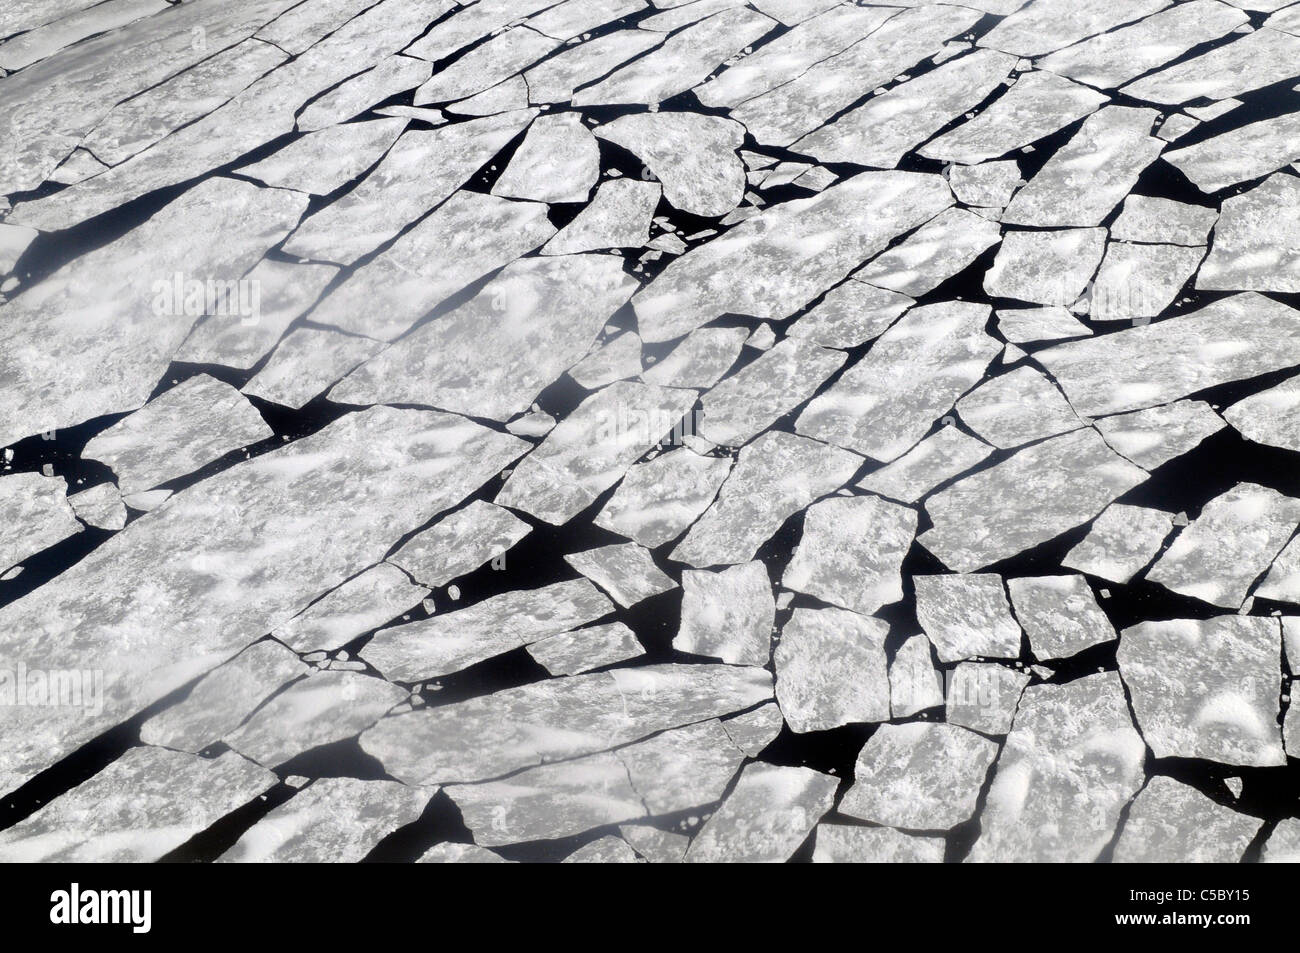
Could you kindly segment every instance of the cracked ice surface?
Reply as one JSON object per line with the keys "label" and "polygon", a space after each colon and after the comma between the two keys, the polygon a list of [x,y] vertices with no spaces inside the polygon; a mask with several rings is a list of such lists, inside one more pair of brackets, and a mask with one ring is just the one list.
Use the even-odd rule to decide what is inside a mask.
{"label": "cracked ice surface", "polygon": [[1300,6],[1276,0],[889,0],[242,0],[8,0],[0,16],[0,775],[0,856],[13,860],[580,862],[1275,861],[1299,851],[1290,760],[1300,754],[1296,621],[1300,616],[1300,321]]}

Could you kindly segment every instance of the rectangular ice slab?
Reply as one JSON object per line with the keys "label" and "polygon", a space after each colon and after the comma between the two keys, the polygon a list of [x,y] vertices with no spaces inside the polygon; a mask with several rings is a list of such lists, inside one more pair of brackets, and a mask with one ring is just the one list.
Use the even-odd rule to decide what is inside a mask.
{"label": "rectangular ice slab", "polygon": [[1228,765],[1269,766],[1286,764],[1279,719],[1281,674],[1281,634],[1278,619],[1230,615],[1197,620],[1184,619],[1144,622],[1121,631],[1118,661],[1143,737],[1156,757],[1197,758]]}
{"label": "rectangular ice slab", "polygon": [[1112,451],[1094,430],[1086,428],[1033,444],[998,464],[978,472],[933,495],[924,505],[934,525],[917,539],[951,569],[961,572],[971,572],[1029,549],[1093,518],[1115,499],[1147,479],[1147,474]]}
{"label": "rectangular ice slab", "polygon": [[614,607],[589,580],[580,579],[529,590],[513,590],[489,598],[469,607],[382,629],[361,651],[362,657],[389,678],[406,682],[450,674],[483,660],[592,621],[613,611]]}
{"label": "rectangular ice slab", "polygon": [[1034,355],[1064,390],[1072,405],[1081,413],[1093,417],[1162,404],[1216,385],[1250,378],[1300,364],[1300,313],[1274,300],[1248,292],[1217,301],[1193,313],[1076,342],[1064,343]]}
{"label": "rectangular ice slab", "polygon": [[755,667],[700,664],[672,664],[613,670],[539,682],[440,707],[422,709],[386,719],[361,736],[362,749],[380,760],[390,774],[410,784],[484,780],[542,763],[594,753],[643,738],[660,731],[748,709],[774,697],[770,673]]}

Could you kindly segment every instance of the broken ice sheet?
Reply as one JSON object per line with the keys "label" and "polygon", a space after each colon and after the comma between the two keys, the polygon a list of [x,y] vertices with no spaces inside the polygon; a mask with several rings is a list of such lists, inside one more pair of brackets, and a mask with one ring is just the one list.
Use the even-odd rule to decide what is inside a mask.
{"label": "broken ice sheet", "polygon": [[1295,309],[1254,293],[1243,293],[1214,302],[1191,314],[1048,348],[1035,354],[1035,359],[1045,367],[1080,413],[1093,417],[1162,404],[1197,391],[1287,368],[1300,363],[1300,326]]}
{"label": "broken ice sheet", "polygon": [[21,822],[0,833],[0,860],[10,863],[53,862],[92,863],[153,862],[276,784],[276,776],[231,751],[214,760],[148,746],[132,748],[97,774],[53,800]]}
{"label": "broken ice sheet", "polygon": [[[514,261],[555,235],[555,229],[546,218],[548,207],[541,203],[513,201],[462,189],[376,256],[354,271],[312,310],[312,322],[392,342],[448,298],[504,265],[515,263],[468,305],[469,313],[488,316],[481,323],[495,325],[514,308],[546,307],[547,296],[534,294],[528,286],[570,266],[576,270],[585,261],[596,271],[609,259],[575,258],[566,265]],[[601,293],[593,287],[592,294],[599,302]],[[454,331],[462,315],[450,323]]]}
{"label": "broken ice sheet", "polygon": [[[45,229],[62,229],[86,220],[148,193],[198,178],[260,148],[294,128],[294,112],[309,99],[400,48],[425,28],[428,18],[448,9],[451,0],[381,0],[300,56],[265,75],[224,105],[101,175],[41,199],[25,203],[24,222]],[[138,68],[123,66],[134,57],[154,62],[153,69],[165,75],[184,65],[204,59],[226,25],[215,19],[217,5],[203,3],[191,17],[174,9],[151,20],[168,33],[161,51],[148,48],[145,35],[137,35],[134,41],[146,40],[146,50],[117,46],[109,53],[112,71],[138,77]],[[95,89],[95,102],[110,94],[120,80],[113,78],[105,91]],[[203,29],[207,43],[194,43],[193,29]],[[244,12],[267,4],[238,4],[234,9]],[[76,83],[64,88],[77,94]]]}
{"label": "broken ice sheet", "polygon": [[536,110],[520,111],[443,126],[432,130],[407,130],[359,185],[305,219],[284,244],[284,252],[299,257],[348,265],[385,243],[447,198],[530,122]]}
{"label": "broken ice sheet", "polygon": [[769,702],[749,711],[729,717],[722,721],[722,725],[737,746],[752,758],[758,758],[765,748],[776,739],[784,727],[784,721],[779,707],[775,702]]}
{"label": "broken ice sheet", "polygon": [[1081,678],[1064,685],[1037,685],[1025,689],[1010,733],[1005,742],[979,819],[981,832],[967,860],[973,862],[1093,862],[1113,836],[1121,810],[1143,783],[1145,754],[1143,739],[1133,727],[1118,674],[1107,672]]}
{"label": "broken ice sheet", "polygon": [[0,391],[0,446],[42,430],[70,427],[100,415],[139,408],[147,399],[197,317],[173,293],[178,275],[187,296],[193,288],[228,288],[286,234],[306,206],[306,196],[215,176],[187,191],[125,235],[66,264],[0,308],[0,317],[9,329],[0,352],[0,376],[7,384]]}
{"label": "broken ice sheet", "polygon": [[1044,660],[1068,658],[1094,645],[1113,640],[1118,637],[1084,577],[1080,575],[1051,575],[1008,579],[1007,584],[1017,620],[1026,633],[1035,659]]}
{"label": "broken ice sheet", "polygon": [[1089,117],[1071,140],[1051,156],[1035,176],[1014,197],[1003,215],[1004,223],[1039,227],[1098,226],[1116,205],[1130,192],[1142,171],[1160,155],[1165,143],[1149,134],[1158,113],[1152,109],[1109,106]]}
{"label": "broken ice sheet", "polygon": [[[591,503],[618,480],[638,457],[668,434],[695,402],[695,392],[619,381],[588,397],[547,435],[543,442],[515,468],[498,494],[496,503],[523,511],[553,525],[562,525]],[[535,366],[535,357],[531,352],[519,357]],[[483,343],[479,334],[474,341],[476,348]]]}
{"label": "broken ice sheet", "polygon": [[1206,402],[1197,400],[1179,400],[1172,403],[1130,413],[1101,418],[1094,423],[1108,444],[1123,456],[1147,470],[1152,470],[1188,452],[1224,427],[1224,422]]}
{"label": "broken ice sheet", "polygon": [[465,575],[510,549],[530,532],[530,527],[505,509],[480,500],[475,500],[462,509],[444,517],[432,526],[415,535],[387,560],[404,569],[415,579],[430,587],[438,588],[459,577]]}
{"label": "broken ice sheet", "polygon": [[1223,764],[1256,766],[1283,765],[1286,761],[1279,724],[1281,678],[1281,635],[1278,619],[1229,615],[1209,618],[1143,622],[1122,631],[1117,659],[1142,735],[1157,758],[1175,757],[1198,758]]}
{"label": "broken ice sheet", "polygon": [[668,814],[718,800],[747,756],[715,718],[670,730],[617,750],[616,754],[626,765],[629,778],[651,815]]}
{"label": "broken ice sheet", "polygon": [[748,329],[741,327],[700,328],[687,335],[678,346],[664,358],[643,372],[642,377],[645,382],[662,386],[707,388],[713,386],[734,364],[749,334]]}
{"label": "broken ice sheet", "polygon": [[1264,821],[1220,805],[1193,787],[1166,776],[1153,776],[1133,802],[1115,848],[1113,861],[1117,863],[1238,863]]}
{"label": "broken ice sheet", "polygon": [[1141,75],[1180,58],[1190,49],[1223,37],[1250,20],[1244,13],[1217,0],[1193,0],[1178,4],[1128,26],[1105,32],[1047,56],[1036,64],[1040,68],[1104,89],[1113,89]]}
{"label": "broken ice sheet", "polygon": [[645,650],[632,631],[620,621],[580,629],[547,637],[527,646],[528,654],[554,676],[578,674],[645,655]]}
{"label": "broken ice sheet", "polygon": [[637,464],[630,468],[612,497],[594,520],[596,525],[628,537],[648,548],[655,548],[680,535],[710,504],[731,469],[731,459],[704,457],[684,448],[666,453],[647,462]]}
{"label": "broken ice sheet", "polygon": [[446,103],[468,97],[488,89],[538,61],[560,45],[560,41],[523,26],[516,26],[493,35],[449,64],[443,64],[415,93],[413,103],[417,106]]}
{"label": "broken ice sheet", "polygon": [[1300,500],[1256,484],[1241,483],[1206,503],[1197,518],[1181,532],[1147,574],[1147,578],[1175,592],[1234,610],[1241,605],[1254,581],[1267,569],[1300,524]]}
{"label": "broken ice sheet", "polygon": [[1081,295],[1102,260],[1107,232],[1100,228],[1073,228],[1056,231],[1006,231],[994,262],[984,276],[983,287],[989,295],[1048,305],[1069,306]]}
{"label": "broken ice sheet", "polygon": [[[1107,102],[1107,96],[1047,72],[1032,72],[1018,77],[1016,82],[990,105],[975,116],[919,148],[919,155],[943,161],[971,165],[1004,156],[1016,149],[1037,141],[1092,113]],[[1006,200],[999,202],[974,202],[963,198],[968,204],[987,205],[1006,205]],[[1013,161],[999,164],[1015,168]],[[1019,178],[1018,174],[1011,177],[1012,185]]]}
{"label": "broken ice sheet", "polygon": [[1265,445],[1300,451],[1300,376],[1290,377],[1271,387],[1246,397],[1227,407],[1223,412],[1223,418],[1249,440]]}
{"label": "broken ice sheet", "polygon": [[740,203],[745,187],[745,170],[736,152],[744,140],[745,130],[738,122],[721,117],[685,112],[657,112],[626,115],[596,127],[594,135],[624,148],[637,157],[662,185],[664,199],[676,208],[693,215],[712,217],[725,215]]}
{"label": "broken ice sheet", "polygon": [[865,863],[884,864],[907,863],[939,863],[943,861],[946,844],[943,838],[915,836],[885,827],[873,827],[822,823],[816,829],[813,863]]}
{"label": "broken ice sheet", "polygon": [[1057,388],[1045,375],[1030,366],[1022,366],[1000,375],[992,377],[959,399],[955,406],[963,422],[982,439],[1000,448],[1009,448],[1079,428],[1084,425]]}
{"label": "broken ice sheet", "polygon": [[615,68],[641,54],[660,45],[664,39],[663,35],[649,31],[625,28],[565,48],[524,72],[523,77],[529,88],[530,101],[535,104],[552,103],[568,103],[576,89],[604,76]]}
{"label": "broken ice sheet", "polygon": [[108,32],[141,18],[156,14],[167,7],[164,0],[108,0],[84,10],[60,18],[0,44],[0,67],[11,72],[20,70],[94,35]]}
{"label": "broken ice sheet", "polygon": [[689,844],[689,839],[686,835],[661,829],[647,824],[624,824],[619,826],[619,832],[637,854],[652,863],[681,863]]}
{"label": "broken ice sheet", "polygon": [[1004,735],[1009,731],[1021,695],[1030,678],[1029,674],[995,663],[973,662],[961,662],[953,670],[949,680],[945,714],[945,722],[991,735]]}
{"label": "broken ice sheet", "polygon": [[529,105],[528,87],[522,76],[518,74],[488,89],[449,105],[446,109],[453,114],[472,116],[485,116],[523,108]]}
{"label": "broken ice sheet", "polygon": [[[897,11],[879,7],[861,7],[841,4],[808,19],[789,31],[777,37],[730,66],[696,90],[696,97],[707,107],[730,108],[793,80],[814,64],[840,52],[870,33]],[[797,5],[806,10],[806,1]]]}
{"label": "broken ice sheet", "polygon": [[824,814],[830,810],[838,782],[834,777],[804,767],[784,767],[752,762],[743,770],[736,786],[692,841],[685,858],[686,862],[719,863],[785,862],[792,856]]}
{"label": "broken ice sheet", "polygon": [[379,564],[352,578],[273,631],[274,636],[298,652],[305,653],[320,650],[334,650],[419,604],[430,590],[412,584],[405,574],[393,565]]}
{"label": "broken ice sheet", "polygon": [[184,125],[215,110],[258,78],[284,63],[288,57],[283,50],[257,40],[248,40],[221,52],[116,105],[82,141],[82,147],[103,163],[116,165],[143,151]]}
{"label": "broken ice sheet", "polygon": [[1208,193],[1274,172],[1300,157],[1300,112],[1292,112],[1239,127],[1215,137],[1166,154],[1163,158],[1178,169],[1203,192]]}
{"label": "broken ice sheet", "polygon": [[797,338],[828,347],[854,348],[882,334],[904,311],[915,303],[912,298],[861,281],[850,279],[833,288],[812,308],[789,325],[786,332],[788,338]]}
{"label": "broken ice sheet", "polygon": [[389,99],[396,94],[417,87],[431,76],[431,64],[405,55],[394,55],[381,60],[377,65],[346,80],[312,101],[297,116],[297,129],[307,132],[324,129],[343,122],[361,113],[371,106]]}
{"label": "broken ice sheet", "polygon": [[334,126],[305,135],[257,163],[239,168],[240,173],[272,186],[297,190],[316,195],[328,195],[358,176],[375,163],[396,141],[408,124],[405,118],[389,118]]}
{"label": "broken ice sheet", "polygon": [[1245,290],[1287,292],[1300,291],[1300,228],[1296,225],[1300,214],[1300,178],[1286,173],[1277,173],[1249,192],[1223,200],[1221,215],[1214,229],[1213,249],[1197,277],[1196,288],[1209,290]]}
{"label": "broken ice sheet", "polygon": [[990,446],[952,426],[944,426],[939,431],[923,440],[905,454],[889,464],[868,474],[856,485],[861,489],[906,503],[915,503],[940,484],[974,467],[994,452]]}
{"label": "broken ice sheet", "polygon": [[997,310],[997,327],[1000,334],[1012,343],[1022,344],[1089,336],[1093,331],[1072,316],[1068,310],[1058,305],[1053,307]]}
{"label": "broken ice sheet", "polygon": [[1095,519],[1086,536],[1061,560],[1063,566],[1118,583],[1125,583],[1150,562],[1173,528],[1172,516],[1166,512],[1142,507],[1116,503],[1109,506]]}
{"label": "broken ice sheet", "polygon": [[492,195],[552,203],[585,202],[600,173],[598,144],[592,134],[582,123],[578,113],[540,116],[532,123],[523,141],[492,188]]}
{"label": "broken ice sheet", "polygon": [[542,248],[542,255],[561,255],[610,248],[642,247],[649,239],[649,227],[661,194],[659,183],[625,179],[603,181],[588,205]]}
{"label": "broken ice sheet", "polygon": [[114,470],[120,492],[124,495],[151,488],[197,470],[230,452],[275,435],[258,412],[233,386],[199,373],[166,391],[142,408],[93,437],[83,451],[84,458],[101,461]]}
{"label": "broken ice sheet", "polygon": [[782,578],[782,586],[866,615],[903,597],[901,568],[917,529],[917,513],[912,509],[874,496],[829,498],[814,504],[805,511],[802,537]]}
{"label": "broken ice sheet", "polygon": [[352,737],[369,727],[409,694],[404,689],[378,678],[352,672],[316,672],[291,685],[258,708],[249,719],[222,739],[234,750],[273,770],[301,753],[320,746]]}
{"label": "broken ice sheet", "polygon": [[962,302],[946,302],[914,308],[876,340],[865,356],[846,370],[831,387],[813,399],[797,419],[796,430],[801,434],[830,442],[882,461],[892,461],[918,442],[955,399],[981,377],[985,367],[1002,346],[984,332],[990,309],[987,305]]}
{"label": "broken ice sheet", "polygon": [[717,571],[685,570],[682,576],[683,595],[679,630],[672,644],[678,651],[720,659],[731,664],[765,665],[769,658],[775,608],[768,571],[762,562],[754,561]]}
{"label": "broken ice sheet", "polygon": [[311,671],[294,653],[278,642],[268,639],[254,644],[227,663],[207,674],[183,699],[145,721],[140,729],[140,739],[144,743],[197,754],[237,728],[270,695]]}
{"label": "broken ice sheet", "polygon": [[299,409],[328,389],[349,372],[382,350],[384,343],[369,338],[312,327],[301,327],[294,330],[283,339],[259,372],[243,388],[243,392],[285,407]]}
{"label": "broken ice sheet", "polygon": [[313,304],[339,272],[337,266],[318,263],[291,263],[264,257],[243,277],[247,288],[255,289],[257,309],[242,315],[237,308],[224,313],[209,314],[196,325],[171,358],[176,361],[203,364],[217,364],[240,369],[252,368],[277,345],[287,328]]}
{"label": "broken ice sheet", "polygon": [[1116,241],[1146,242],[1193,246],[1202,246],[1208,243],[1210,230],[1219,217],[1215,209],[1161,198],[1134,194],[1125,199],[1122,211],[1111,227],[1111,238]]}
{"label": "broken ice sheet", "polygon": [[634,299],[639,334],[650,343],[672,340],[727,313],[750,315],[766,320],[781,320],[805,306],[896,237],[924,223],[953,203],[952,193],[940,175],[887,171],[860,173],[811,197],[774,204],[709,242],[697,246],[673,262]]}
{"label": "broken ice sheet", "polygon": [[0,530],[0,567],[7,569],[22,562],[31,556],[81,531],[81,526],[67,497],[67,483],[63,477],[47,477],[39,473],[20,473],[0,477],[0,508],[7,515]]}
{"label": "broken ice sheet", "polygon": [[1170,0],[1139,0],[1119,5],[1102,0],[1038,0],[1004,18],[978,41],[978,45],[1029,57],[1058,50],[1091,36],[1107,32],[1121,25],[1159,11],[1169,5]]}
{"label": "broken ice sheet", "polygon": [[808,399],[847,359],[845,354],[794,338],[777,343],[761,357],[708,391],[701,398],[701,419],[697,428],[700,437],[726,447],[743,445],[797,405]]}
{"label": "broken ice sheet", "polygon": [[537,766],[503,779],[482,783],[449,785],[445,790],[461,812],[477,843],[489,846],[560,838],[654,814],[673,813],[717,800],[745,757],[714,719],[678,728],[614,751],[600,752],[562,763]]}
{"label": "broken ice sheet", "polygon": [[1002,577],[996,574],[917,575],[913,577],[916,597],[916,614],[921,627],[934,645],[941,661],[948,662],[981,656],[1015,658],[1020,655],[1021,630],[1012,617],[1003,586]]}
{"label": "broken ice sheet", "polygon": [[1125,86],[1121,92],[1133,98],[1164,104],[1177,104],[1197,99],[1224,100],[1270,84],[1295,77],[1295,63],[1300,57],[1300,37],[1265,27],[1189,59],[1182,60],[1164,70],[1144,77]]}
{"label": "broken ice sheet", "polygon": [[578,579],[529,590],[512,590],[488,598],[469,607],[381,629],[359,654],[389,679],[408,682],[451,674],[476,663],[546,637],[569,630],[609,614],[615,607],[586,579]]}
{"label": "broken ice sheet", "polygon": [[704,664],[677,665],[671,664],[622,669],[546,680],[451,704],[424,708],[385,719],[361,737],[362,749],[380,760],[389,774],[408,783],[466,782],[499,777],[522,768],[607,750],[664,730],[748,709],[772,698],[772,676],[761,668]]}
{"label": "broken ice sheet", "polygon": [[569,376],[586,390],[596,390],[614,381],[637,377],[642,369],[640,338],[633,332],[623,332],[614,336],[569,369]]}
{"label": "broken ice sheet", "polygon": [[969,819],[975,813],[977,798],[999,746],[973,732],[952,725],[918,722],[901,725],[881,725],[861,749],[854,770],[854,783],[841,800],[838,810],[841,814],[889,826],[918,830],[947,830]]}
{"label": "broken ice sheet", "polygon": [[1108,244],[1106,254],[1091,288],[1089,318],[1094,321],[1128,321],[1160,315],[1172,304],[1188,280],[1195,272],[1205,253],[1204,247],[1185,247],[1176,245],[1138,244],[1112,241]]}
{"label": "broken ice sheet", "polygon": [[980,104],[1008,76],[1017,61],[1015,57],[989,50],[980,50],[953,60],[870,99],[791,145],[794,152],[810,155],[825,163],[848,162],[882,168],[894,168],[908,152],[965,112]]}
{"label": "broken ice sheet", "polygon": [[528,408],[537,395],[584,355],[611,314],[627,301],[637,283],[623,272],[621,260],[611,255],[573,255],[522,259],[507,266],[466,303],[442,318],[425,324],[358,368],[330,391],[329,399],[337,403],[371,404],[380,402],[424,404],[470,415],[503,421]]}
{"label": "broken ice sheet", "polygon": [[905,718],[923,710],[942,706],[945,702],[940,676],[932,661],[930,643],[925,635],[914,635],[906,640],[898,649],[888,669],[891,714],[894,719]]}
{"label": "broken ice sheet", "polygon": [[853,277],[870,284],[914,297],[920,297],[963,270],[985,251],[1000,241],[1002,232],[997,224],[966,210],[951,207],[863,267]]}
{"label": "broken ice sheet", "polygon": [[568,564],[601,587],[621,606],[629,607],[653,596],[676,588],[676,584],[655,565],[653,558],[648,550],[634,543],[625,543],[606,546],[567,555],[563,558]]}
{"label": "broken ice sheet", "polygon": [[274,809],[246,831],[234,845],[217,859],[222,863],[359,863],[386,835],[417,820],[435,790],[410,788],[397,782],[381,780],[362,780],[346,777],[319,778]]}
{"label": "broken ice sheet", "polygon": [[742,123],[759,144],[787,146],[860,100],[865,93],[886,83],[930,56],[943,42],[968,30],[980,17],[976,11],[946,4],[896,13],[879,28],[841,52],[816,63],[799,76],[730,110],[732,117]]}
{"label": "broken ice sheet", "polygon": [[1092,429],[1085,428],[1031,445],[989,468],[974,473],[930,497],[924,506],[934,526],[917,539],[952,570],[971,572],[1024,551],[1089,520],[1117,498],[1147,479],[1147,473],[1116,455]]}
{"label": "broken ice sheet", "polygon": [[567,40],[647,8],[646,0],[567,0],[527,19],[527,26],[548,36],[563,40]]}
{"label": "broken ice sheet", "polygon": [[115,484],[111,482],[106,482],[68,496],[68,502],[72,507],[77,518],[89,525],[100,529],[115,530],[123,528],[127,517],[125,506]]}
{"label": "broken ice sheet", "polygon": [[971,206],[1001,208],[1007,204],[1015,190],[1021,183],[1019,167],[1014,160],[983,162],[977,165],[954,165],[949,172],[949,183],[959,201]]}
{"label": "broken ice sheet", "polygon": [[880,620],[835,608],[814,609],[798,608],[784,626],[774,654],[777,699],[786,722],[795,733],[821,731],[850,724],[888,721],[890,714],[890,685],[884,648],[889,626]]}
{"label": "broken ice sheet", "polygon": [[743,7],[720,12],[670,35],[659,48],[633,61],[594,85],[585,88],[573,96],[573,105],[582,107],[612,104],[656,104],[701,83],[729,57],[760,38],[777,25],[776,21]]}
{"label": "broken ice sheet", "polygon": [[718,497],[668,557],[698,567],[747,562],[790,516],[847,483],[862,465],[862,457],[814,440],[771,430],[741,449],[735,466],[719,492]]}

